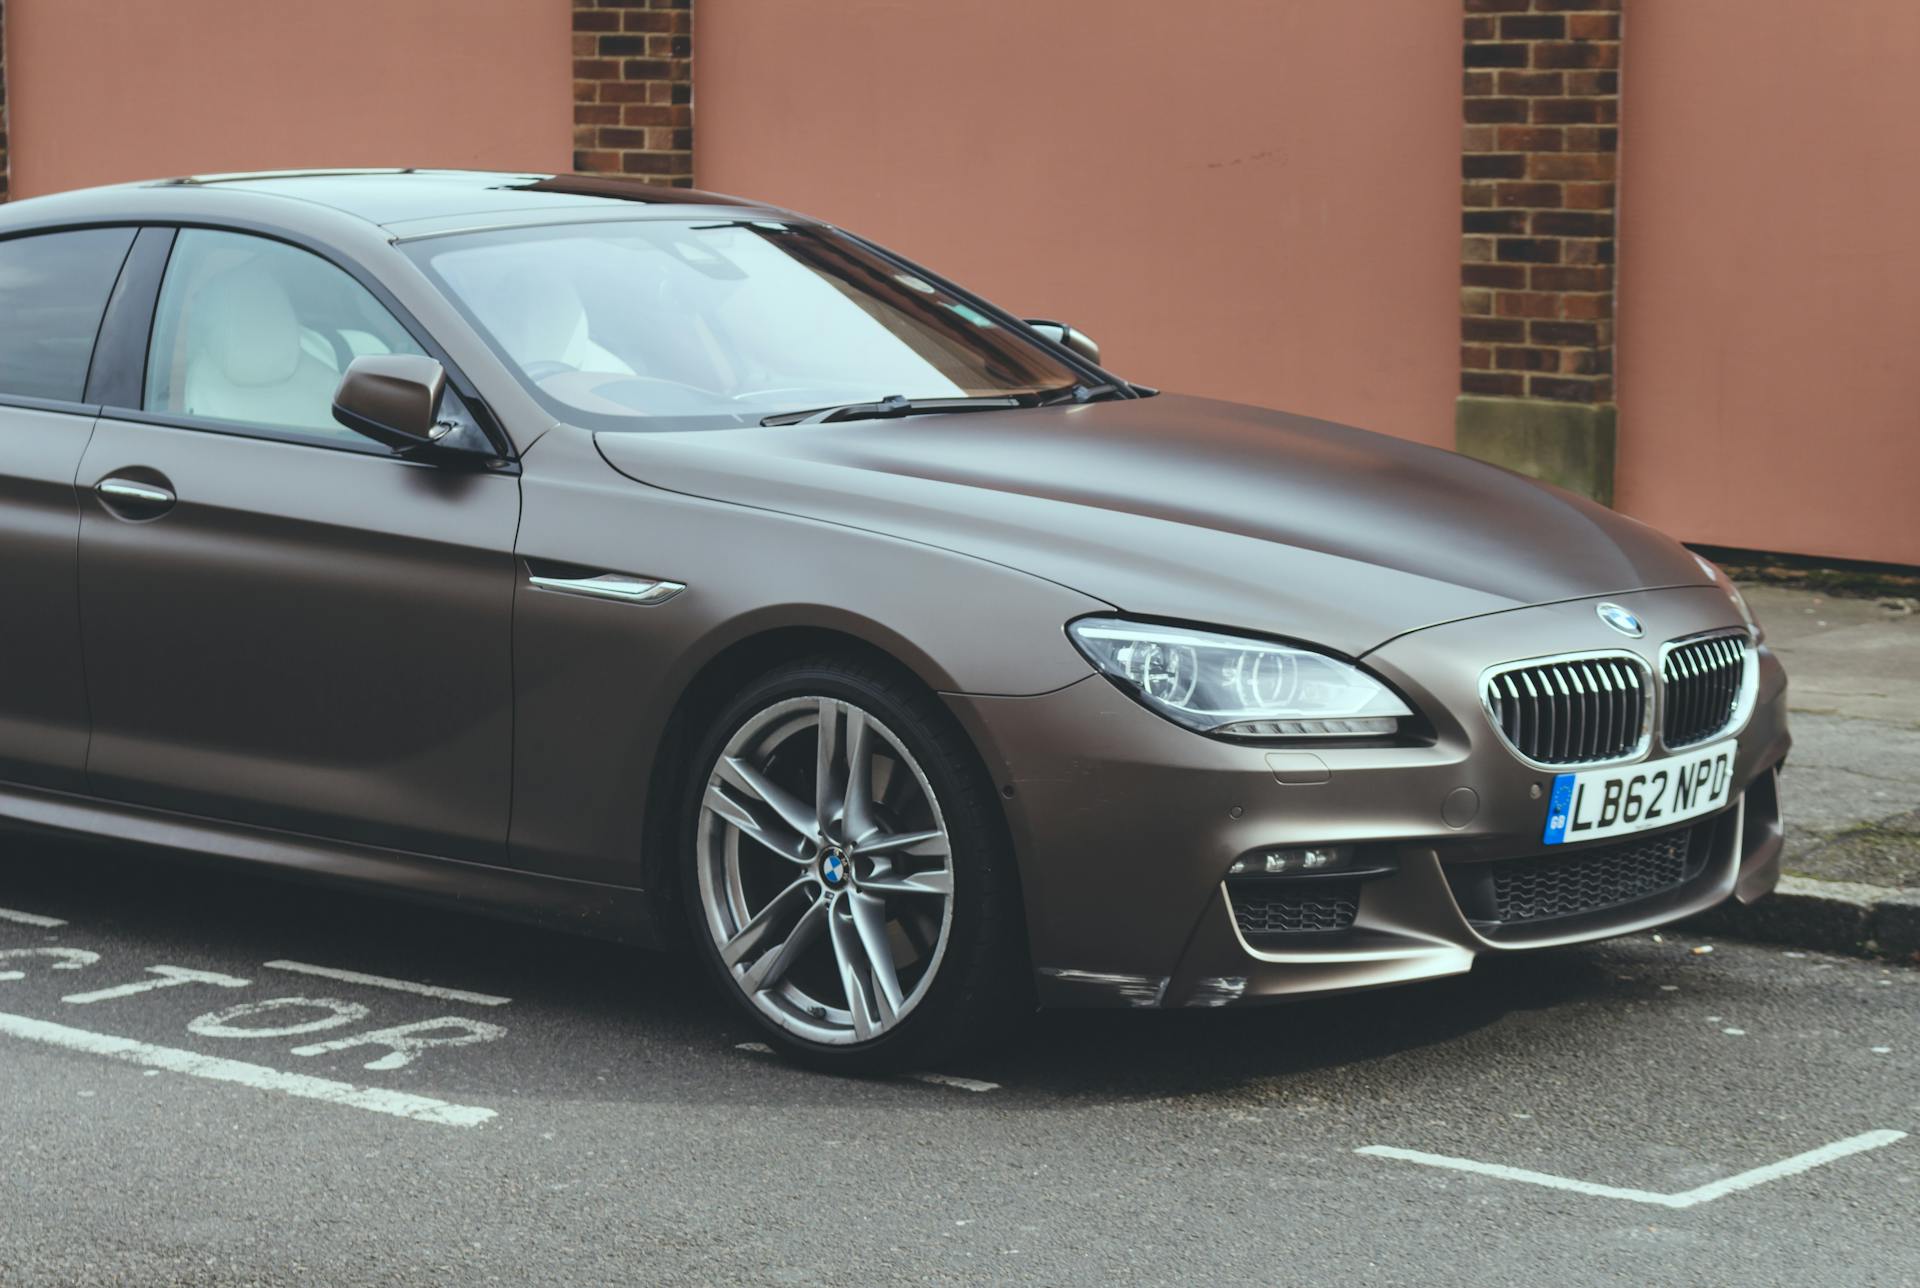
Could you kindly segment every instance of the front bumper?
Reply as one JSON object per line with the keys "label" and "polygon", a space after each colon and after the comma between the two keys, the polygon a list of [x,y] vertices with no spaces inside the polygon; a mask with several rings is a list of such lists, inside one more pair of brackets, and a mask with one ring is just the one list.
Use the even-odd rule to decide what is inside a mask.
{"label": "front bumper", "polygon": [[[1400,688],[1434,724],[1431,745],[1275,749],[1209,739],[1170,724],[1096,676],[1036,698],[949,695],[948,702],[980,747],[1000,787],[1020,866],[1039,997],[1046,1006],[1216,1006],[1303,993],[1347,990],[1465,972],[1476,956],[1592,940],[1662,925],[1735,897],[1751,902],[1777,882],[1782,833],[1774,778],[1789,748],[1783,671],[1769,650],[1759,650],[1759,693],[1738,732],[1732,793],[1722,813],[1701,821],[1701,860],[1679,886],[1599,912],[1495,930],[1468,918],[1449,879],[1474,864],[1538,854],[1553,773],[1530,767],[1506,747],[1482,712],[1476,686],[1491,663],[1609,646],[1639,652],[1656,669],[1661,642],[1740,623],[1720,591],[1701,587],[1612,596],[1646,623],[1646,638],[1630,641],[1602,627],[1589,600],[1518,610],[1426,629],[1390,642],[1365,658],[1366,664]],[[1354,843],[1395,870],[1362,885],[1356,915],[1347,930],[1251,944],[1236,924],[1224,881],[1234,858],[1259,847]]]}

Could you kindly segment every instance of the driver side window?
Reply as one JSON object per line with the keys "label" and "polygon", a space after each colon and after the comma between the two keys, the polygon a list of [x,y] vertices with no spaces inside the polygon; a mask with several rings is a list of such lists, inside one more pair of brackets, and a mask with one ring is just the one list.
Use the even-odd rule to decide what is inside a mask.
{"label": "driver side window", "polygon": [[331,417],[332,396],[347,365],[360,354],[422,353],[406,331],[368,291],[342,270],[309,252],[266,238],[214,230],[184,229],[177,236],[159,297],[147,367],[144,407],[149,411],[296,432],[325,440],[366,442]]}

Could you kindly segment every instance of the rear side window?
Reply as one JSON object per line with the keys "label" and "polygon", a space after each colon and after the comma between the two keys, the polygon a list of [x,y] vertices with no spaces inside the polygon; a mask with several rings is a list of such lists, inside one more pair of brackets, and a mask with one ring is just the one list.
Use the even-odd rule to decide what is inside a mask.
{"label": "rear side window", "polygon": [[133,228],[110,228],[34,235],[0,241],[0,394],[75,402],[82,400],[96,338],[113,287],[135,235]]}

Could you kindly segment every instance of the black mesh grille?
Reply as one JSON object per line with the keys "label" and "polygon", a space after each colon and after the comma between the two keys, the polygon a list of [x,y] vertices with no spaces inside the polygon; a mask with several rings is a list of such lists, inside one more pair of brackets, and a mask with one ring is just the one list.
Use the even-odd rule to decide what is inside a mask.
{"label": "black mesh grille", "polygon": [[1242,933],[1251,939],[1264,936],[1345,931],[1351,927],[1357,915],[1360,891],[1358,882],[1317,879],[1309,882],[1244,881],[1231,883],[1229,888],[1235,919]]}
{"label": "black mesh grille", "polygon": [[1640,743],[1645,725],[1647,679],[1637,658],[1623,654],[1585,657],[1510,667],[1487,677],[1483,693],[1489,714],[1508,742],[1525,757],[1542,764],[1572,764],[1616,759],[1630,752]]}
{"label": "black mesh grille", "polygon": [[1585,851],[1573,855],[1504,860],[1491,865],[1495,916],[1500,923],[1524,923],[1576,916],[1638,901],[1678,887],[1699,870],[1692,858],[1694,829],[1690,828]]}
{"label": "black mesh grille", "polygon": [[1744,678],[1746,643],[1745,634],[1730,634],[1695,641],[1670,649],[1663,661],[1664,740],[1669,749],[1701,742],[1725,729],[1734,717]]}

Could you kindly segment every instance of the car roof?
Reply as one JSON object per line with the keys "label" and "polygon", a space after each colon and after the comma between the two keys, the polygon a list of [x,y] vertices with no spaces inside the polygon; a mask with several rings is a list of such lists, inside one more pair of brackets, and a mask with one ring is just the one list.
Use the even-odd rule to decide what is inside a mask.
{"label": "car roof", "polygon": [[737,219],[744,211],[793,219],[791,212],[729,196],[611,176],[421,169],[328,169],[187,176],[78,191],[12,204],[16,212],[31,204],[64,207],[63,214],[75,216],[94,199],[117,206],[138,194],[144,207],[191,207],[196,214],[211,213],[221,195],[240,195],[273,198],[302,203],[311,214],[321,211],[379,227],[396,239],[470,229],[668,214],[690,214],[704,207]]}
{"label": "car roof", "polygon": [[307,201],[387,228],[423,220],[457,219],[483,215],[537,217],[543,214],[628,213],[632,205],[756,206],[739,198],[611,176],[420,169],[368,169],[293,171],[194,176],[165,181],[161,185],[232,188]]}

